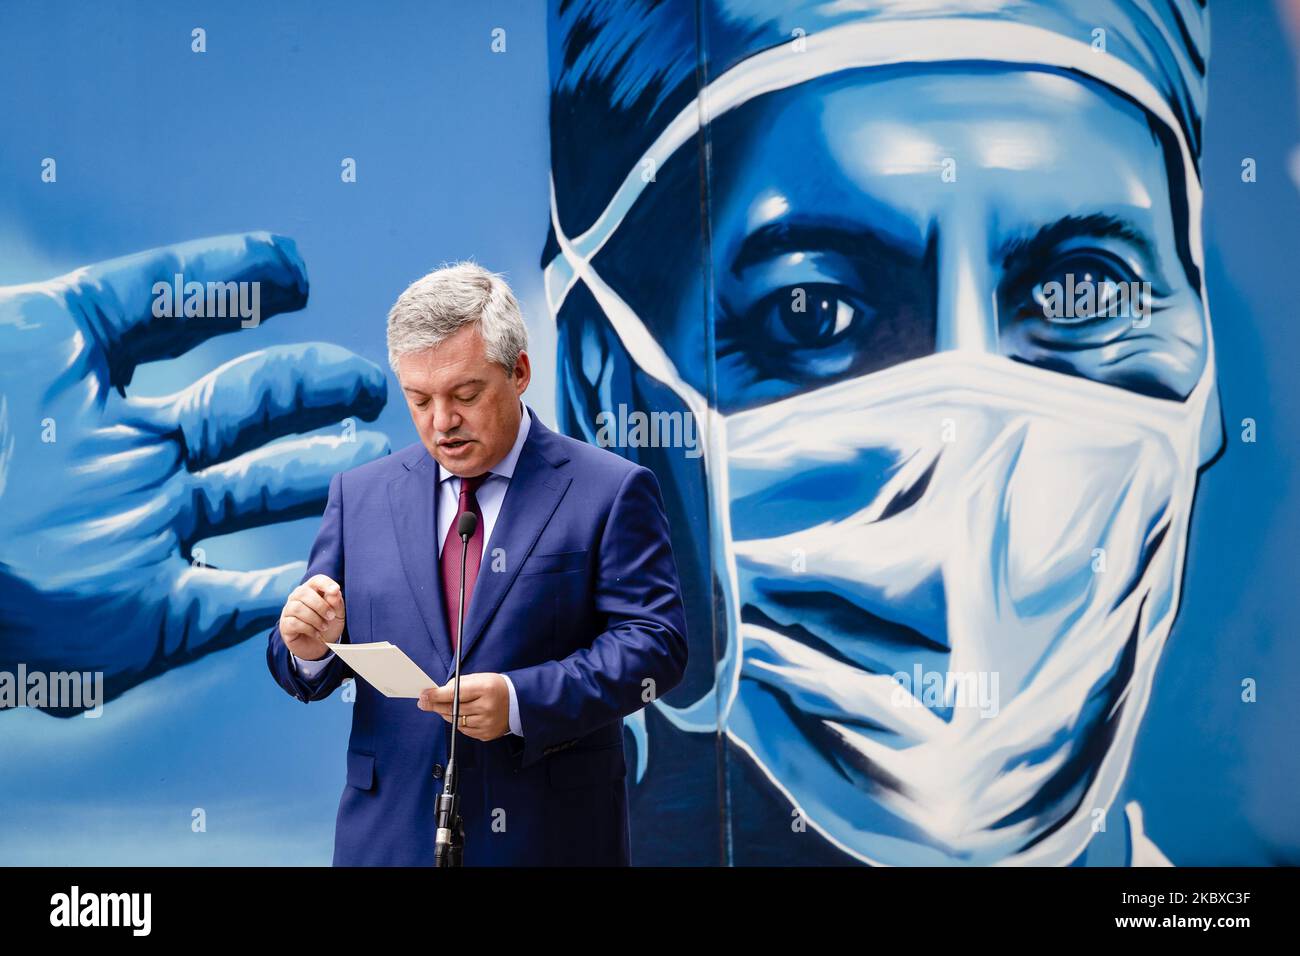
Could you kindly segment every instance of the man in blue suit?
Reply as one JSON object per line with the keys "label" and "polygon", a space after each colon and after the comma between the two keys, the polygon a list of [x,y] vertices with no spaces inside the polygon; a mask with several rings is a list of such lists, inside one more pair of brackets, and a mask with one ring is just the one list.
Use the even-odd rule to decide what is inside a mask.
{"label": "man in blue suit", "polygon": [[[326,698],[352,671],[324,643],[390,641],[439,683],[418,699],[389,698],[358,679],[344,786],[336,822],[334,865],[432,865],[436,806],[448,760],[460,562],[464,550],[466,587],[457,772],[465,834],[464,865],[627,865],[630,861],[622,720],[680,683],[688,657],[683,606],[660,490],[653,473],[616,455],[551,431],[520,401],[531,377],[525,328],[516,300],[501,277],[468,262],[434,271],[408,287],[389,313],[387,349],[421,440],[391,455],[335,475],[303,582],[292,592],[268,641],[268,666],[279,685],[303,703]],[[466,543],[455,533],[460,513],[477,514],[477,530]]]}

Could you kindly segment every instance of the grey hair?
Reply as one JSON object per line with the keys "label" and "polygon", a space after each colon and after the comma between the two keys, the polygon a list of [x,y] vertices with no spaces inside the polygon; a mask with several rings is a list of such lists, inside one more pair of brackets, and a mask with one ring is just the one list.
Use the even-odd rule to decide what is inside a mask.
{"label": "grey hair", "polygon": [[397,375],[400,355],[433,347],[466,326],[477,324],[489,359],[501,365],[512,374],[521,352],[527,348],[527,330],[515,296],[501,274],[491,272],[470,260],[440,267],[410,284],[388,312],[387,341],[390,366]]}

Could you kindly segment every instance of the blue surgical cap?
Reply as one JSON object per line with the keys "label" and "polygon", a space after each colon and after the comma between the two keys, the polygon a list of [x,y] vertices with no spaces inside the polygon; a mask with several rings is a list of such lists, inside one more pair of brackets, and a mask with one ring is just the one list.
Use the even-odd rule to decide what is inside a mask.
{"label": "blue surgical cap", "polygon": [[[847,23],[895,24],[957,19],[1034,27],[1090,46],[1098,57],[1113,57],[1139,73],[1167,104],[1198,174],[1205,106],[1209,27],[1205,0],[551,0],[548,25],[551,86],[551,158],[558,216],[567,235],[588,228],[665,127],[698,96],[700,90],[743,61],[773,47]],[[1082,73],[1044,49],[1039,67]],[[1020,49],[1011,65],[1029,67],[1025,49]],[[542,260],[549,261],[556,246],[551,236]],[[897,62],[906,62],[912,50],[899,50]],[[1008,31],[1008,47],[1023,40]],[[923,58],[931,63],[939,59],[931,48]],[[982,62],[999,62],[994,55],[981,57]]]}

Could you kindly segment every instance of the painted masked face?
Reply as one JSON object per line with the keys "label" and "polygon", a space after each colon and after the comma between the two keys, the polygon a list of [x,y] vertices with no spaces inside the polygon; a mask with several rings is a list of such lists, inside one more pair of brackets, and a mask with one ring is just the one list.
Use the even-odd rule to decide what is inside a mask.
{"label": "painted masked face", "polygon": [[[685,708],[656,705],[683,730],[723,728],[822,835],[870,864],[1069,863],[1089,842],[1096,808],[1109,808],[1123,779],[1159,655],[1175,616],[1196,473],[1221,447],[1211,340],[1200,277],[1199,194],[1192,158],[1164,101],[1139,74],[1075,41],[1034,28],[1014,43],[1005,25],[912,22],[917,48],[967,63],[966,72],[847,70],[892,64],[902,36],[855,23],[816,33],[820,56],[759,53],[714,82],[703,102],[720,144],[715,149],[713,388],[704,369],[674,361],[662,342],[689,342],[690,329],[658,335],[596,269],[597,257],[642,192],[633,175],[589,232],[570,240],[552,215],[561,251],[546,274],[554,315],[578,281],[587,288],[636,372],[666,387],[704,425],[713,562],[725,605],[728,646],[714,693]],[[1137,282],[1138,298],[1107,316],[1105,300],[1049,307],[1055,284],[1104,287]],[[694,134],[687,109],[650,152],[663,160]],[[969,61],[1008,61],[1010,48],[1033,52],[1015,68],[975,69]],[[1084,82],[1037,66],[1044,61],[1094,77]],[[735,120],[750,131],[728,136],[723,125]]]}

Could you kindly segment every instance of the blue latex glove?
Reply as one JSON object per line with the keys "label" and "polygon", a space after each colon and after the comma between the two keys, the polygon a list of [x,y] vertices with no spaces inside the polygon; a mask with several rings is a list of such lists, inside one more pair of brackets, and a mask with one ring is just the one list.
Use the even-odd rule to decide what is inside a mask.
{"label": "blue latex glove", "polygon": [[[380,367],[338,346],[316,343],[268,348],[233,359],[177,393],[161,398],[132,397],[127,390],[137,364],[178,356],[214,335],[241,330],[241,317],[155,318],[155,282],[171,283],[178,272],[189,282],[259,282],[261,318],[302,308],[308,299],[305,269],[291,240],[264,232],[188,242],[89,266],[47,282],[0,288],[0,657],[0,670],[103,671],[104,701],[168,669],[265,632],[277,622],[285,598],[305,574],[305,562],[250,571],[216,569],[191,560],[191,547],[201,538],[323,513],[331,475],[389,452],[387,437],[360,431],[266,443],[355,416],[373,422],[387,400],[386,374]],[[250,343],[258,332],[242,319]]]}

